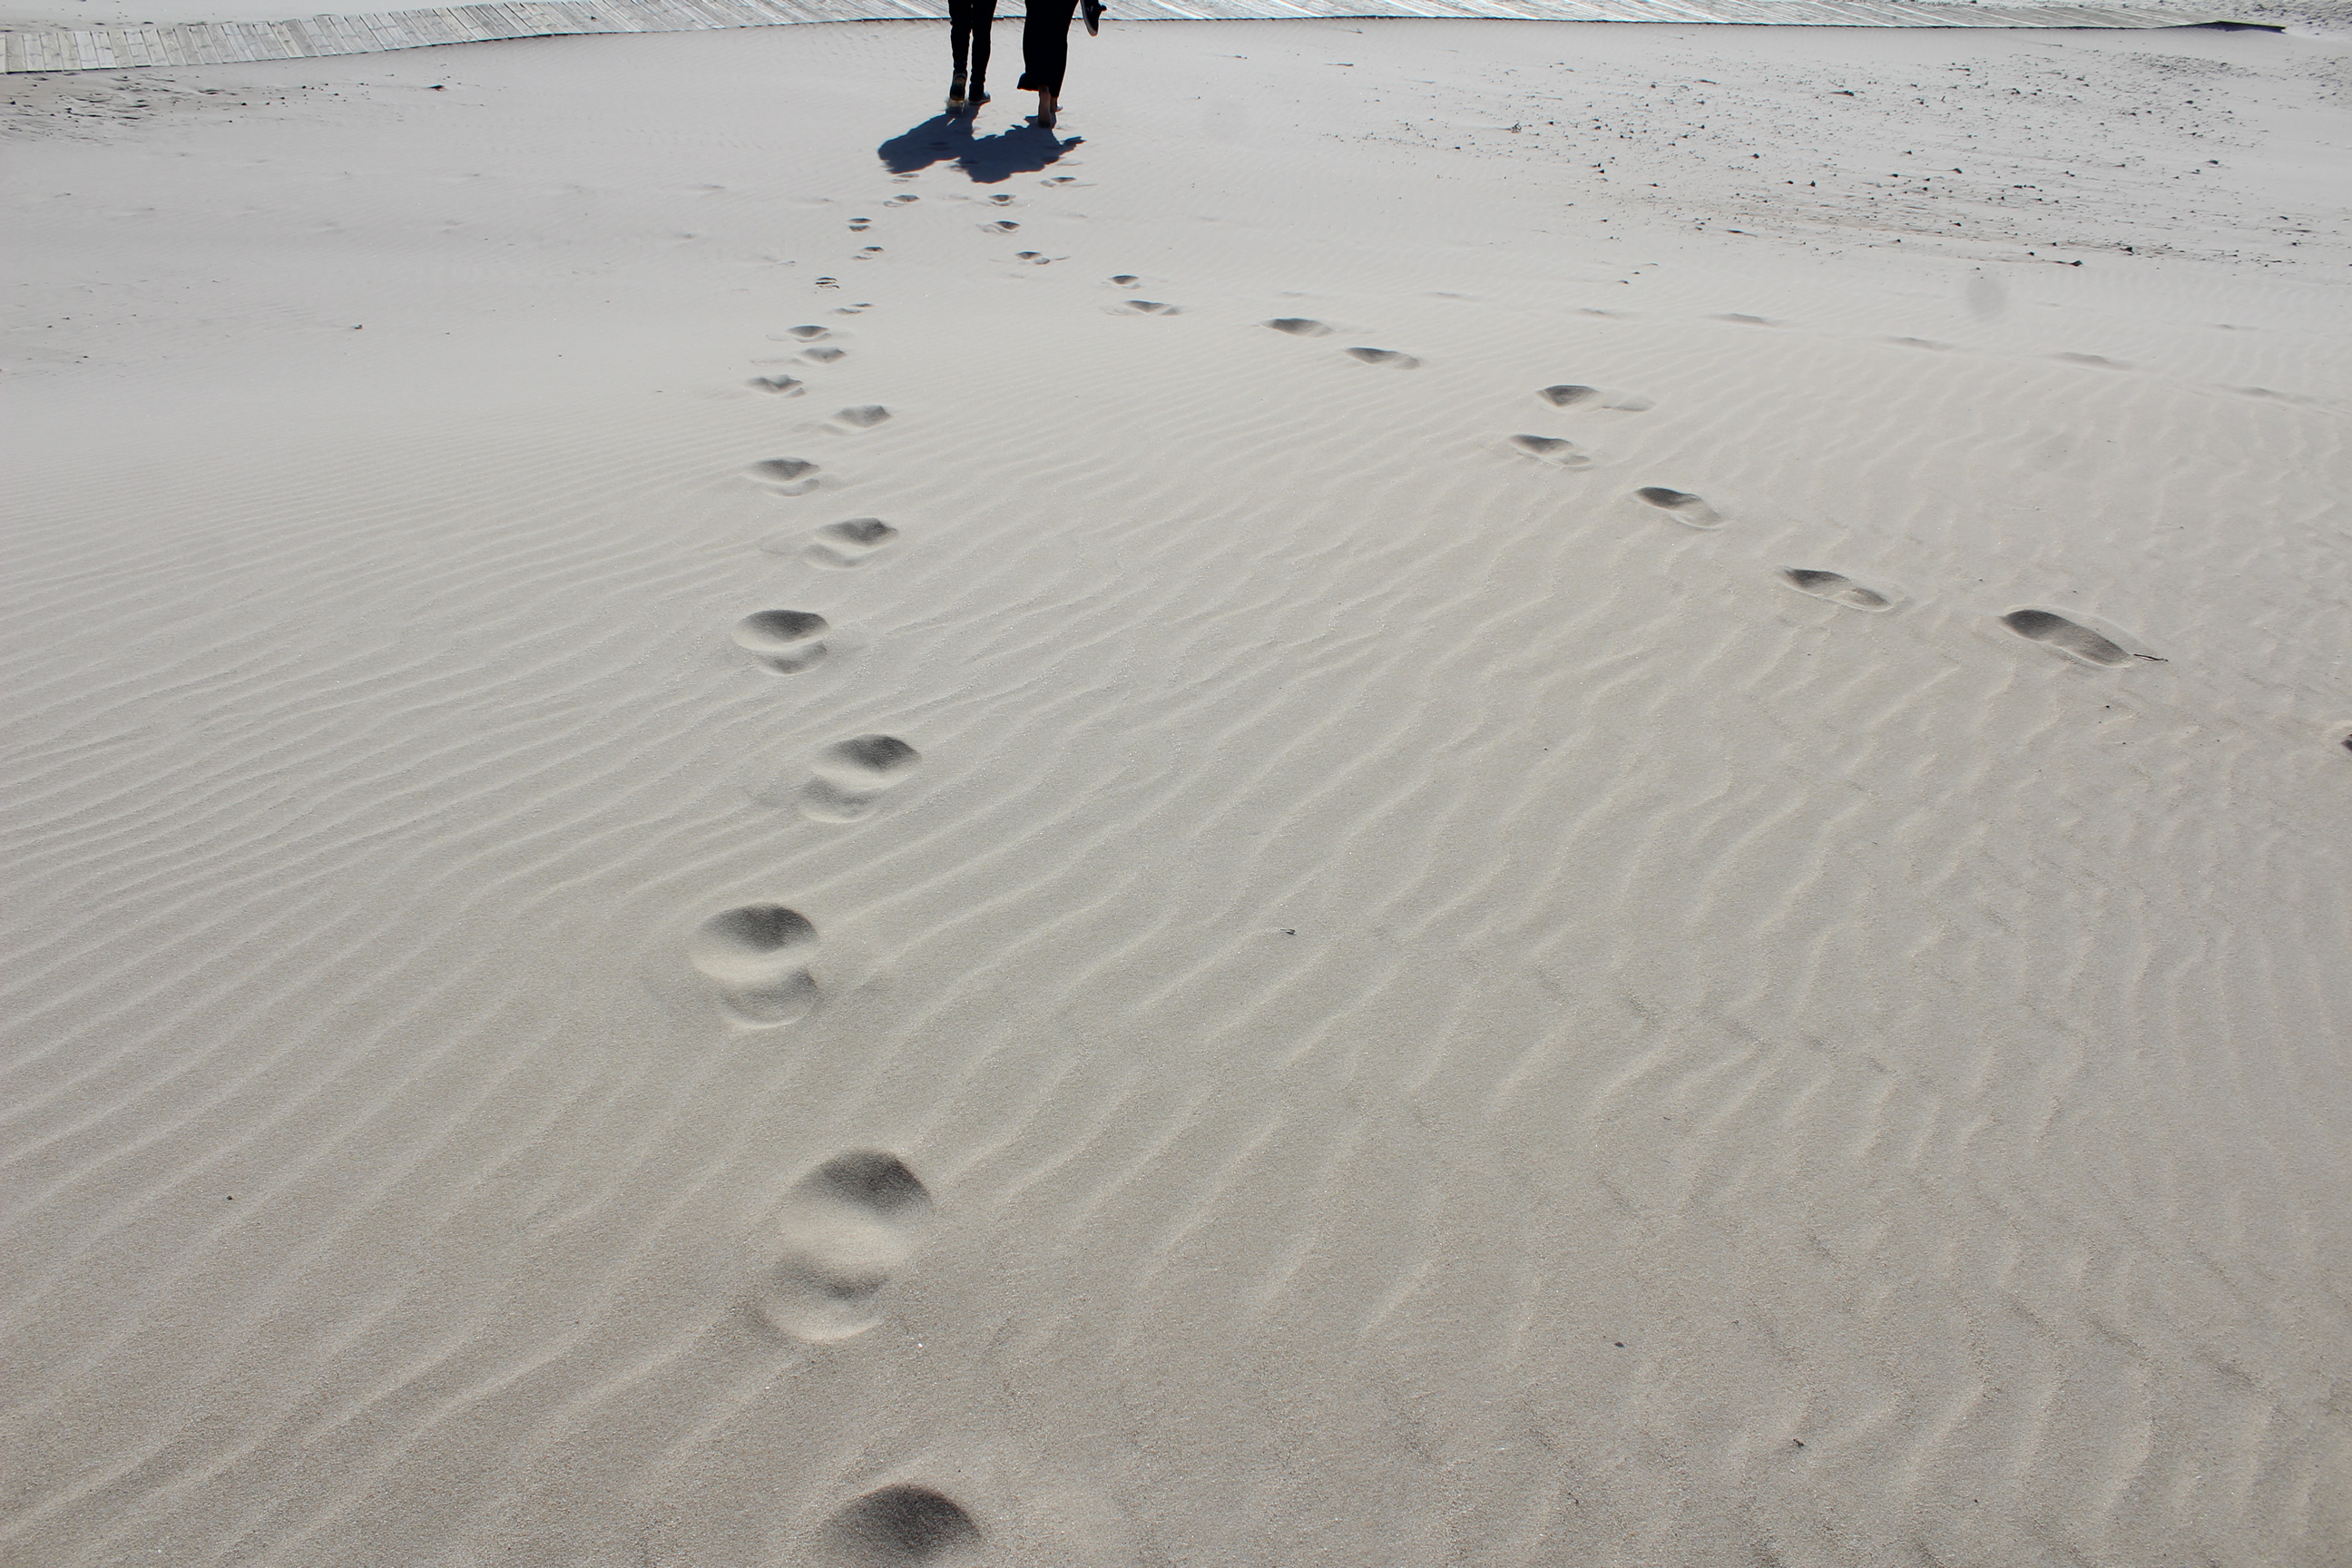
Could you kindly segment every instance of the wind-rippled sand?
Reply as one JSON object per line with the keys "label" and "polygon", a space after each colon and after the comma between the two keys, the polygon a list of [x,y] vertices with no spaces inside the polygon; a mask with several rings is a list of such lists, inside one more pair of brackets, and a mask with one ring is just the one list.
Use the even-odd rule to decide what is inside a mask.
{"label": "wind-rippled sand", "polygon": [[945,75],[940,29],[884,25],[541,42],[214,71],[24,87],[6,192],[26,312],[13,344],[9,1143],[13,1550],[25,1563],[420,1564],[2330,1564],[2348,1549],[2347,1057],[2352,984],[2345,238],[2326,193],[2345,145],[2341,34],[1942,35],[1419,23],[1117,26],[1074,51],[1064,124],[1020,130],[1010,24],[977,132],[929,119]]}

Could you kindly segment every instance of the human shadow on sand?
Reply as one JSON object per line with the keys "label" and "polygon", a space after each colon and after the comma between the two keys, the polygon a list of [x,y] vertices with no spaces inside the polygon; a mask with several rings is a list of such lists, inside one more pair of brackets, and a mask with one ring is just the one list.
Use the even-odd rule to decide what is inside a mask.
{"label": "human shadow on sand", "polygon": [[877,154],[888,169],[897,174],[910,174],[940,163],[953,163],[975,184],[999,184],[1016,174],[1041,171],[1080,144],[1083,138],[1058,139],[1052,131],[1028,122],[983,138],[972,136],[970,118],[940,113],[879,145]]}

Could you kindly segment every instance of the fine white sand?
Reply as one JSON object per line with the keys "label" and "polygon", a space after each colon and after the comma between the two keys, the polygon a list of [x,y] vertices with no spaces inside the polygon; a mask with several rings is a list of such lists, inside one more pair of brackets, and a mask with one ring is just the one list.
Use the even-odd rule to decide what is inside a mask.
{"label": "fine white sand", "polygon": [[1112,26],[1074,51],[1060,132],[1022,129],[1013,26],[975,133],[937,122],[944,29],[886,24],[570,40],[9,85],[10,965],[6,1174],[13,1560],[29,1565],[2333,1565],[2352,1550],[2351,731],[2346,33],[1933,33],[1430,23]]}

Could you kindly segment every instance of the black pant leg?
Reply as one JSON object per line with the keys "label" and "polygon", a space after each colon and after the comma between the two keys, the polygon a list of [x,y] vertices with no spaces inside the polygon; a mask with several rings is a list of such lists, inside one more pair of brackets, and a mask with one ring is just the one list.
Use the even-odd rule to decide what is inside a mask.
{"label": "black pant leg", "polygon": [[984,81],[991,50],[991,37],[997,0],[950,0],[951,42],[954,68],[959,73],[965,72],[969,52],[971,79],[976,83]]}
{"label": "black pant leg", "polygon": [[1024,67],[1021,86],[1059,97],[1066,69],[1068,29],[1077,0],[1029,0],[1023,37]]}
{"label": "black pant leg", "polygon": [[990,58],[992,27],[997,0],[963,0],[972,14],[972,61],[970,77],[975,87],[984,82]]}

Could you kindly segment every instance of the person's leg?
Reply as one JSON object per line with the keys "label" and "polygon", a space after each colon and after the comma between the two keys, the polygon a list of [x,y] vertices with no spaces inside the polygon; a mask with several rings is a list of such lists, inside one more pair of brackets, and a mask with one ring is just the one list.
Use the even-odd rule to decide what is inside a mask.
{"label": "person's leg", "polygon": [[987,100],[984,87],[990,57],[992,27],[997,0],[960,0],[968,8],[970,18],[971,63],[970,74],[970,100],[976,103]]}
{"label": "person's leg", "polygon": [[1050,114],[1060,93],[1066,63],[1067,32],[1076,0],[1029,0],[1024,32],[1024,71],[1019,86],[1041,93],[1040,114]]}
{"label": "person's leg", "polygon": [[950,89],[949,102],[951,109],[961,105],[968,98],[965,89],[968,54],[977,54],[979,69],[984,72],[987,45],[986,24],[979,19],[979,0],[949,0],[953,79]]}

